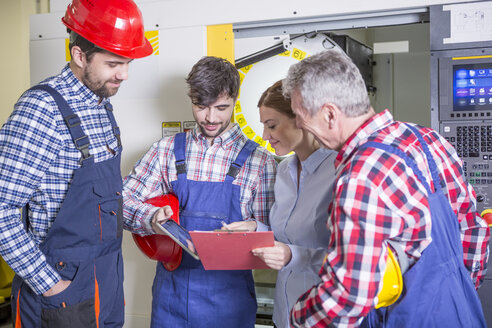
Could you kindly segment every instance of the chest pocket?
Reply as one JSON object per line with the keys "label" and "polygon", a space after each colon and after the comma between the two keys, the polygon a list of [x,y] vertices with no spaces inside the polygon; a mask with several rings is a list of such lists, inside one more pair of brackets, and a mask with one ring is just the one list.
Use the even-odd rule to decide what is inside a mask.
{"label": "chest pocket", "polygon": [[121,189],[117,186],[106,185],[100,184],[96,184],[93,189],[97,201],[99,222],[95,223],[99,226],[100,239],[102,242],[109,241],[122,236],[123,224],[122,198]]}

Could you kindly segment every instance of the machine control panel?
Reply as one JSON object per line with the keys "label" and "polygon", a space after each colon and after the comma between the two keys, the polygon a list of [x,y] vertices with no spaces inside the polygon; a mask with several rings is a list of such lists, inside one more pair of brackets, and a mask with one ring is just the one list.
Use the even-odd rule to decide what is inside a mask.
{"label": "machine control panel", "polygon": [[434,103],[438,104],[439,131],[455,148],[459,156],[462,160],[466,178],[473,187],[477,196],[477,207],[479,214],[485,209],[492,208],[492,52],[484,50],[476,55],[460,50],[438,53],[437,64],[438,87],[433,89]]}
{"label": "machine control panel", "polygon": [[[492,66],[492,39],[490,34],[484,34],[492,13],[492,1],[478,1],[462,4],[430,6],[431,59],[430,63],[431,103],[431,127],[438,130],[456,149],[462,161],[467,180],[474,188],[477,198],[477,209],[480,214],[485,209],[492,209]],[[480,298],[488,327],[492,327],[492,311],[486,311],[492,307],[492,271],[488,270],[486,277],[479,291]],[[489,244],[492,250],[492,239]],[[489,258],[489,269],[492,264]]]}
{"label": "machine control panel", "polygon": [[492,121],[478,122],[442,122],[440,128],[441,134],[454,146],[459,156],[463,162],[463,169],[468,182],[472,184],[477,196],[477,207],[480,213],[483,209],[492,208],[492,194],[489,189],[492,184]]}

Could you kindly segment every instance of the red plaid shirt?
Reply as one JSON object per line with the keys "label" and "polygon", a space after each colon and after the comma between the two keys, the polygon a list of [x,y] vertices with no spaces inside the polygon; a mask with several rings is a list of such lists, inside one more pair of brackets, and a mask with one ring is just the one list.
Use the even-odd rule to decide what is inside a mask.
{"label": "red plaid shirt", "polygon": [[[359,146],[370,140],[388,144],[400,149],[414,159],[427,181],[431,185],[431,177],[424,154],[415,135],[401,122],[394,121],[392,116],[387,110],[374,116],[362,125],[349,139],[338,154],[335,164],[337,171],[337,181],[327,223],[331,237],[328,245],[327,256],[320,271],[322,282],[305,293],[294,306],[291,319],[295,327],[325,327],[331,324],[338,327],[357,327],[377,302],[376,298],[387,262],[386,240],[391,239],[400,243],[411,260],[418,259],[431,240],[431,218],[426,189],[413,172],[399,156],[374,148],[358,150]],[[443,189],[459,221],[465,264],[477,288],[485,275],[488,256],[489,228],[476,211],[476,200],[474,191],[464,177],[462,163],[455,150],[444,138],[431,129],[423,127],[417,127],[427,142],[439,170],[440,178],[446,183]]]}

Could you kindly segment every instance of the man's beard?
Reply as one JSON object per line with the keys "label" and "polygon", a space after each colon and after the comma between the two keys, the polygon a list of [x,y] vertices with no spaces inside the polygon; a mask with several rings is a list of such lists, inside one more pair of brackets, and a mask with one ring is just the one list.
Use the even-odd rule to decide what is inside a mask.
{"label": "man's beard", "polygon": [[226,130],[229,125],[230,124],[221,124],[221,127],[212,135],[205,129],[203,125],[207,124],[205,123],[201,123],[203,124],[198,124],[199,128],[201,132],[205,137],[212,138],[212,137],[214,138],[220,135]]}
{"label": "man's beard", "polygon": [[119,88],[120,87],[114,88],[108,88],[107,85],[108,82],[115,83],[121,83],[121,80],[109,80],[104,82],[95,80],[93,80],[93,76],[90,69],[85,69],[82,78],[84,84],[95,94],[101,98],[107,98],[112,96],[116,94]]}

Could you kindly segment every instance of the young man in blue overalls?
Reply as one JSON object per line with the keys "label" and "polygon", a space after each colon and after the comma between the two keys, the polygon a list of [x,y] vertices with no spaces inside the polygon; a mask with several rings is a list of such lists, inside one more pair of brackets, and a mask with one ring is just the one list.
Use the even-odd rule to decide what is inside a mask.
{"label": "young man in blue overalls", "polygon": [[[13,323],[15,327],[122,327],[124,322],[123,267],[121,252],[122,230],[122,180],[120,170],[121,143],[119,130],[108,98],[116,94],[120,85],[128,76],[128,65],[133,59],[150,55],[154,51],[144,35],[142,15],[133,0],[108,0],[104,1],[72,0],[62,21],[69,31],[71,61],[59,75],[49,78],[24,93],[15,106],[13,113],[0,131],[0,253],[16,273],[12,288]],[[23,225],[18,208],[23,208]]]}
{"label": "young man in blue overalls", "polygon": [[[198,127],[192,131],[164,138],[154,144],[136,165],[132,173],[124,181],[124,214],[126,228],[141,234],[151,234],[159,232],[154,223],[170,218],[166,208],[157,208],[143,202],[164,193],[173,193],[178,197],[180,205],[180,223],[188,230],[209,230],[220,229],[223,221],[227,224],[245,220],[245,227],[254,232],[258,222],[267,222],[270,208],[273,202],[273,191],[276,163],[268,151],[247,138],[237,124],[230,122],[239,90],[239,75],[235,67],[224,59],[213,57],[203,57],[193,67],[187,78],[193,114]],[[167,271],[163,264],[158,262],[153,287],[151,327],[254,327],[257,307],[251,270],[227,271],[205,271],[200,262],[183,252],[182,262],[175,271]]]}

